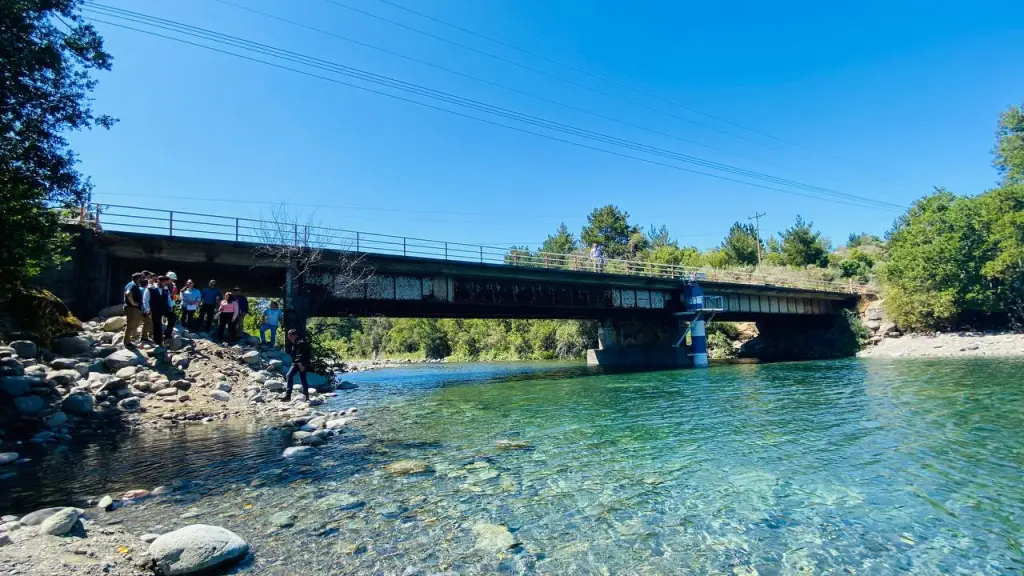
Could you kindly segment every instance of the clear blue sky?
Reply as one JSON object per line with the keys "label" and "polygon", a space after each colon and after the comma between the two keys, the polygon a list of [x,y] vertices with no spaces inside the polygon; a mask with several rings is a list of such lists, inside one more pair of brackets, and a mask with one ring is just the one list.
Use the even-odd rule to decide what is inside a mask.
{"label": "clear blue sky", "polygon": [[[1019,1],[699,2],[580,0],[399,0],[395,2],[618,83],[606,83],[373,0],[334,0],[547,72],[543,76],[321,0],[230,0],[243,5],[673,136],[657,134],[611,122],[209,0],[105,0],[108,4],[219,31],[591,130],[706,159],[871,198],[905,205],[939,185],[965,195],[980,192],[997,182],[990,155],[998,113],[1024,99],[1024,14]],[[897,213],[798,197],[621,158],[485,124],[289,72],[98,23],[114,62],[113,72],[101,74],[95,107],[120,119],[115,128],[72,137],[99,201],[241,216],[268,214],[272,202],[352,208],[294,208],[323,222],[351,229],[469,242],[537,244],[563,220],[577,234],[591,208],[611,202],[628,211],[636,224],[666,224],[682,242],[709,248],[733,222],[761,211],[763,233],[781,230],[800,213],[839,245],[853,230],[884,234]],[[777,140],[642,95],[621,84],[781,139]],[[669,113],[663,114],[566,83],[565,78]]]}

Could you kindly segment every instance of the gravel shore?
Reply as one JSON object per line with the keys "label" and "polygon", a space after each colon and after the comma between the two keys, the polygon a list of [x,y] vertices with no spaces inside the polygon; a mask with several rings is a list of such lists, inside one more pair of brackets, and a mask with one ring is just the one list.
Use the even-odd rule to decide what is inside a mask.
{"label": "gravel shore", "polygon": [[1024,357],[1024,333],[999,333],[959,332],[957,333],[941,333],[932,335],[920,334],[910,334],[895,338],[885,338],[878,343],[859,352],[858,357],[878,358],[885,357]]}

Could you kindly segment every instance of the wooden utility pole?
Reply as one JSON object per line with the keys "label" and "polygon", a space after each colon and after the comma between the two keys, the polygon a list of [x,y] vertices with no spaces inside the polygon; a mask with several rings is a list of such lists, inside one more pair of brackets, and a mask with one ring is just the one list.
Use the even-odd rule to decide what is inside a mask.
{"label": "wooden utility pole", "polygon": [[766,215],[766,213],[758,213],[756,211],[754,216],[748,217],[748,221],[753,219],[755,222],[755,229],[757,249],[758,265],[758,269],[760,269],[762,263],[761,246],[759,230],[759,222],[760,218]]}

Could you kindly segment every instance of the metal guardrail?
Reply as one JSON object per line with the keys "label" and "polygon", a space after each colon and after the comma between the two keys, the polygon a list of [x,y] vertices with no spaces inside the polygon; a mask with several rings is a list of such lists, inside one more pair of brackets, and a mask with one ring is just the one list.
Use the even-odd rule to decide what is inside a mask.
{"label": "metal guardrail", "polygon": [[760,286],[772,286],[848,294],[867,292],[865,288],[855,284],[786,277],[742,271],[692,267],[630,260],[593,258],[583,252],[568,254],[534,252],[490,246],[363,232],[323,226],[215,215],[183,211],[173,211],[105,203],[90,206],[82,210],[79,217],[68,219],[100,230],[162,234],[173,237],[215,239],[261,245],[293,246],[374,254],[394,255],[548,269],[557,269],[694,281],[698,280]]}

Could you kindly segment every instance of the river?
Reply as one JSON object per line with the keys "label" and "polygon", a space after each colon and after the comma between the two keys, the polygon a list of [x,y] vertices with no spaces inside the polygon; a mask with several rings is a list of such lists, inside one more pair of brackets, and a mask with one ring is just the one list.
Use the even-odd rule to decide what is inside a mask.
{"label": "river", "polygon": [[[281,459],[286,436],[262,424],[242,421],[94,441],[34,460],[0,482],[0,511],[19,512],[174,482],[176,492],[105,515],[140,533],[167,531],[188,522],[219,524],[237,532],[251,542],[255,558],[237,572],[259,574],[747,574],[1019,574],[1024,572],[1024,361],[1001,359],[851,359],[825,362],[716,366],[711,369],[609,375],[568,364],[507,364],[428,365],[345,375],[361,388],[334,399],[335,407],[359,406],[364,425],[319,450],[322,457],[305,466]],[[475,551],[471,527],[480,521],[507,526],[521,545],[503,554]],[[385,463],[409,458],[428,461],[434,472],[398,478],[383,471]],[[296,512],[295,526],[276,529],[269,517],[284,510]],[[511,438],[530,444],[526,450],[498,450],[495,442]]]}

